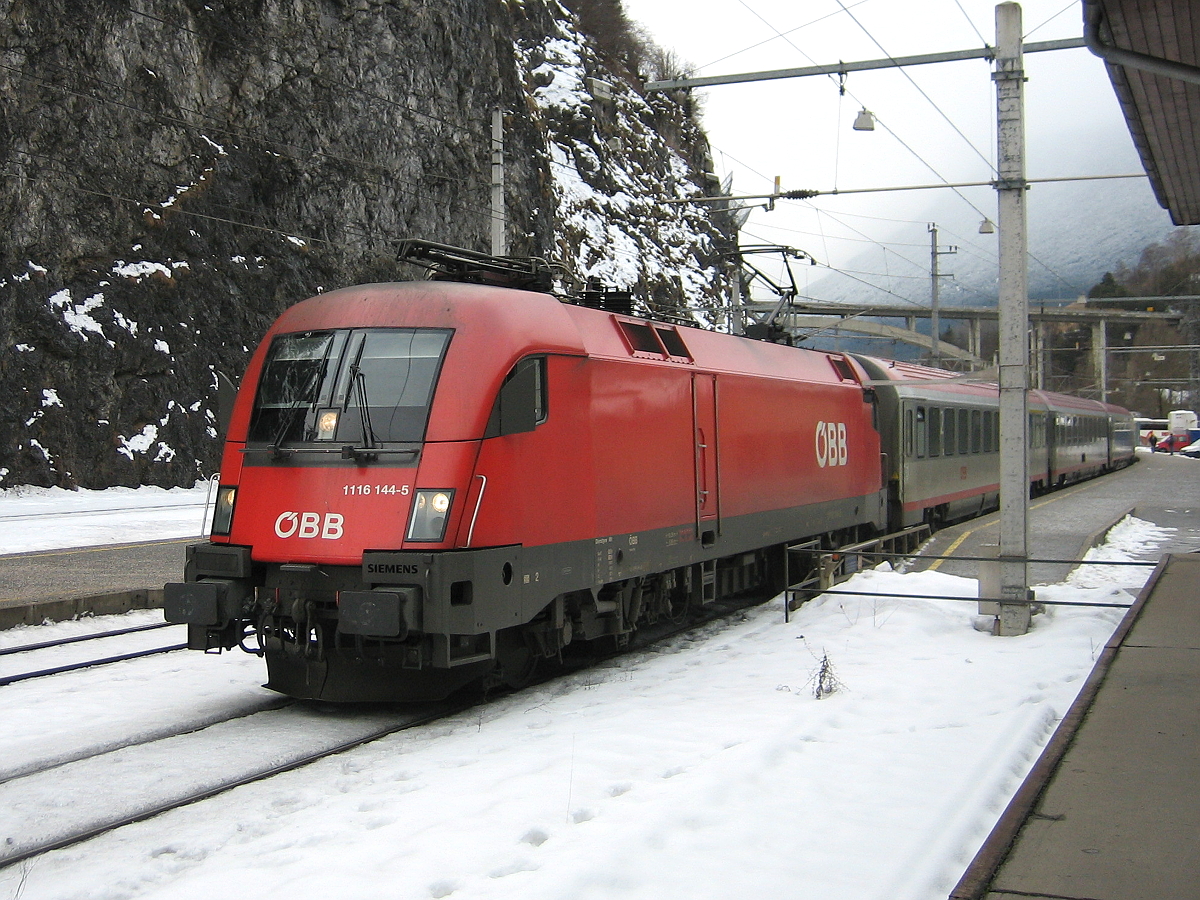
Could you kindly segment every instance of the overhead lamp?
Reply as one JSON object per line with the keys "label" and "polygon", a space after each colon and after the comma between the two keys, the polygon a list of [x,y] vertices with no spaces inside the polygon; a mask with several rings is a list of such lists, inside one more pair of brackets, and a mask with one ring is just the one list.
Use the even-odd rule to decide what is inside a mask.
{"label": "overhead lamp", "polygon": [[853,130],[862,131],[873,131],[875,127],[875,120],[873,114],[864,107],[857,116],[852,126]]}
{"label": "overhead lamp", "polygon": [[991,220],[985,217],[980,224],[978,230],[979,234],[991,234],[995,232],[995,227]]}

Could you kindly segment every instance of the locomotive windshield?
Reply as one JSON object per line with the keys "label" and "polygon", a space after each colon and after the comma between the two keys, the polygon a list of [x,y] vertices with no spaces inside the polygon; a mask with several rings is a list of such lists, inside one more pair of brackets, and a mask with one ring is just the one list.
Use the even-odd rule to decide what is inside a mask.
{"label": "locomotive windshield", "polygon": [[354,329],[277,335],[267,353],[250,424],[248,441],[269,444],[335,442],[374,446],[379,442],[418,442],[423,439],[433,391],[450,335],[450,331],[422,329]]}

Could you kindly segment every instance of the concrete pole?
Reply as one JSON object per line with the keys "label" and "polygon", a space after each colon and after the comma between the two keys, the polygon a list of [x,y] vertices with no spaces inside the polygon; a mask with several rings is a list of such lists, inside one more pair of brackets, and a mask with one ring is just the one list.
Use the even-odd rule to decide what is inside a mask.
{"label": "concrete pole", "polygon": [[1107,333],[1107,321],[1102,319],[1097,323],[1093,323],[1092,330],[1093,368],[1097,378],[1101,402],[1108,402]]}
{"label": "concrete pole", "polygon": [[1029,358],[1027,277],[1026,186],[1024,155],[1022,23],[1022,8],[1013,1],[996,6],[997,37],[994,77],[997,101],[997,126],[999,273],[1000,490],[1000,611],[997,634],[1020,635],[1028,630],[1030,612],[1027,565],[1028,525],[1027,391]]}
{"label": "concrete pole", "polygon": [[742,277],[741,258],[737,257],[733,272],[731,288],[731,302],[728,322],[729,332],[733,334],[740,334],[744,333],[742,322]]}
{"label": "concrete pole", "polygon": [[930,224],[928,228],[931,238],[931,366],[940,367],[940,361],[939,332],[940,328],[939,317],[938,230],[936,224]]}
{"label": "concrete pole", "polygon": [[1034,386],[1040,390],[1046,388],[1047,345],[1046,340],[1046,327],[1044,322],[1039,322],[1032,328],[1032,339],[1033,345],[1031,362],[1033,366]]}
{"label": "concrete pole", "polygon": [[504,150],[503,109],[495,108],[492,115],[491,160],[491,207],[490,211],[491,227],[491,255],[496,256],[507,256],[506,225],[506,216],[504,192]]}

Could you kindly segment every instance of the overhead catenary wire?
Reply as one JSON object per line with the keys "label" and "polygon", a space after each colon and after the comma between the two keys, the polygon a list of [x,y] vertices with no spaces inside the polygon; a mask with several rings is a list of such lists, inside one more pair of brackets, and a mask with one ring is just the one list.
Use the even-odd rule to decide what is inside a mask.
{"label": "overhead catenary wire", "polygon": [[[886,256],[886,252],[896,252],[889,250],[888,246],[874,238],[840,220],[837,216],[824,210],[819,209],[810,202],[806,200],[798,202],[803,204],[817,215],[818,224],[820,225],[822,216],[827,216],[843,227],[861,236],[863,240],[880,246],[884,251]],[[770,181],[773,185],[773,180],[768,178],[760,172],[725,151],[718,149],[718,153],[723,157],[727,157],[731,159],[736,163],[744,167],[765,180]],[[917,305],[917,301],[902,296],[885,288],[882,288],[864,281],[863,283],[873,288],[878,289],[897,297],[910,304]],[[924,220],[918,223],[914,220],[902,220],[884,219],[880,217],[864,216],[859,215],[858,218],[866,218],[881,221],[895,221],[910,224],[918,224],[925,225]],[[919,264],[899,253],[895,254],[907,263],[915,268],[923,269],[923,263]],[[822,240],[826,259],[830,258],[827,244],[825,244],[826,234],[823,227],[820,234]],[[910,246],[917,246],[924,247],[926,244],[913,244]],[[781,201],[792,206],[792,201]],[[754,238],[755,235],[749,232],[745,232]],[[769,243],[764,237],[759,239]],[[772,225],[773,229],[779,227]],[[784,230],[791,231],[792,229],[785,229]]]}
{"label": "overhead catenary wire", "polygon": [[[481,130],[474,130],[461,123],[456,123],[424,111],[397,102],[354,85],[321,76],[266,54],[259,58],[291,69],[295,72],[314,81],[326,84],[351,93],[355,93],[401,110],[405,113],[418,116],[462,132],[490,145],[491,135]],[[182,32],[211,39],[184,25],[141,10],[130,8],[132,13],[177,29]],[[576,171],[573,167],[549,157],[548,164],[572,171]],[[226,41],[214,41],[214,42],[233,49],[242,49],[242,45]],[[466,181],[446,176],[433,174],[428,177],[460,181]]]}
{"label": "overhead catenary wire", "polygon": [[[235,141],[241,140],[250,145],[258,144],[265,147],[267,152],[280,158],[289,160],[305,167],[309,161],[275,148],[284,148],[286,145],[247,135],[226,132],[219,128],[207,128],[173,117],[149,112],[140,108],[104,97],[73,90],[64,86],[33,79],[53,89],[57,89],[97,103],[109,103],[166,123],[184,127],[203,138],[211,133],[223,139],[230,137]],[[392,176],[388,182],[375,181],[362,175],[358,179],[360,183],[374,187],[397,190],[415,197],[428,188],[420,183],[396,176],[384,169],[379,174]],[[323,156],[340,164],[352,164],[356,161],[313,151],[313,156]],[[462,204],[461,208],[485,215],[491,211],[486,207]],[[32,156],[48,156],[31,151],[20,151]],[[49,111],[40,111],[41,116],[50,116]],[[360,171],[366,172],[368,167],[360,167]],[[0,69],[10,68],[0,63]],[[237,144],[233,145],[238,149],[245,149]]]}
{"label": "overhead catenary wire", "polygon": [[[325,239],[253,224],[187,210],[179,210],[178,215],[231,225],[272,234],[287,239],[294,239],[313,244],[322,244],[330,247],[358,253],[357,249]],[[94,196],[145,206],[145,200],[120,195],[108,192],[98,191],[83,187],[77,187],[80,192]]]}
{"label": "overhead catenary wire", "polygon": [[[111,105],[162,123],[184,128],[204,139],[211,134],[239,149],[245,149],[242,144],[262,147],[266,152],[304,167],[309,167],[312,161],[287,151],[306,152],[312,157],[323,158],[337,164],[358,169],[357,181],[362,185],[384,190],[393,190],[418,198],[429,189],[427,185],[405,178],[385,167],[306,148],[300,148],[241,132],[233,131],[215,123],[211,126],[191,122],[184,118],[149,111],[111,96],[106,96],[45,80],[0,62],[0,68],[43,87],[99,104]],[[294,233],[285,228],[272,228],[215,216],[199,217],[282,234]],[[83,174],[73,170],[66,162],[31,150],[18,150],[19,153],[56,162],[69,174],[82,178]],[[486,217],[491,215],[490,207],[460,202],[458,208]],[[92,194],[126,200],[133,199],[106,191],[91,190]],[[471,183],[461,179],[442,179],[469,187]],[[96,83],[124,90],[118,86],[93,78]],[[387,181],[374,180],[371,175],[387,176]],[[38,115],[51,116],[50,110],[41,110]],[[220,204],[206,198],[206,202],[222,209]],[[154,208],[158,202],[146,201],[148,208]],[[176,208],[171,212],[178,213],[183,211]],[[225,206],[238,212],[248,212]],[[316,240],[335,246],[332,242]]]}
{"label": "overhead catenary wire", "polygon": [[[185,128],[203,137],[209,134],[245,144],[255,144],[270,148],[278,156],[305,165],[310,161],[296,154],[302,153],[366,171],[373,169],[384,175],[411,184],[417,184],[399,173],[385,166],[319,150],[314,147],[300,147],[230,128],[215,117],[181,106],[181,111],[209,120],[209,124],[197,123],[182,117],[148,110],[112,97],[89,92],[69,85],[53,82],[0,62],[0,70],[9,71],[19,78],[65,94],[116,107],[168,125]],[[89,80],[102,87],[122,93],[133,93],[128,88],[102,79],[96,76],[77,72],[57,66],[46,66],[51,70]],[[428,173],[425,178],[467,185],[471,183],[466,179]],[[51,116],[50,110],[42,110],[39,114],[45,117]]]}
{"label": "overhead catenary wire", "polygon": [[[975,147],[973,143],[938,105],[911,76],[904,67],[900,67],[900,71],[905,77],[930,104],[933,108],[983,161],[994,174],[996,168],[991,160]],[[843,11],[867,36],[885,55],[890,60],[895,61],[891,55],[874,36],[845,5],[841,0],[835,0]]]}
{"label": "overhead catenary wire", "polygon": [[971,28],[979,39],[982,45],[986,47],[990,47],[990,44],[980,31],[973,20],[962,5],[961,0],[954,0],[955,4],[966,20]]}
{"label": "overhead catenary wire", "polygon": [[[696,67],[697,73],[701,70],[736,57],[740,55],[751,51],[813,25],[840,14],[840,10],[828,13],[817,18],[783,32],[778,32],[772,37],[755,43],[735,52]],[[858,0],[850,5],[852,9],[871,1],[869,0]]]}
{"label": "overhead catenary wire", "polygon": [[1065,6],[1056,13],[1045,20],[1021,36],[1023,41],[1036,32],[1068,11],[1078,6],[1076,0],[1070,0]]}
{"label": "overhead catenary wire", "polygon": [[[257,59],[287,68],[314,81],[364,96],[390,106],[472,135],[482,140],[489,140],[491,135],[482,129],[473,130],[463,125],[408,106],[353,85],[321,76],[310,70],[306,70],[255,48],[253,53]],[[246,44],[216,40],[184,24],[155,15],[130,5],[129,10],[132,14],[151,20],[218,45],[237,50],[247,50]],[[228,34],[230,29],[217,15],[211,22]]]}
{"label": "overhead catenary wire", "polygon": [[[944,184],[949,186],[950,182],[930,163],[926,160],[918,153],[905,141],[884,121],[880,119],[877,114],[876,122],[880,127],[890,135],[909,153],[926,167],[930,171]],[[901,71],[926,98],[938,113],[947,120],[948,124],[957,131],[974,151],[982,159],[993,173],[996,169],[990,159],[980,152],[961,131],[949,118],[945,113],[920,87],[902,68]],[[805,53],[793,42],[787,39],[782,32],[781,32],[749,6],[744,0],[739,0],[740,4],[762,21],[775,32],[777,36],[781,37],[800,54],[811,63],[814,60]],[[853,4],[849,7],[840,0],[836,0],[844,13],[858,25],[877,46],[886,54],[887,52],[874,37],[850,11],[850,8],[859,4]],[[991,217],[976,205],[959,190],[955,187],[953,189],[956,194],[983,219],[987,219]],[[1045,263],[1035,257],[1031,256],[1038,264],[1043,266],[1055,277],[1065,284],[1070,284],[1061,276]],[[976,28],[959,3],[959,7],[970,23],[972,28],[978,33]],[[837,82],[833,75],[826,76],[839,84],[839,92],[844,89],[844,84]],[[858,102],[862,103],[861,99],[857,97],[851,92],[847,92],[854,99]],[[983,42],[987,47],[987,41]],[[863,103],[864,108],[868,105]],[[755,173],[761,176],[761,173]]]}
{"label": "overhead catenary wire", "polygon": [[[875,290],[891,295],[904,302],[916,306],[920,306],[920,303],[895,292],[879,286],[853,275],[844,273],[839,269],[827,263],[815,260],[815,265],[843,275],[851,280],[859,282]],[[769,239],[755,234],[749,231],[745,231],[745,233],[751,237],[766,243],[771,243]]]}

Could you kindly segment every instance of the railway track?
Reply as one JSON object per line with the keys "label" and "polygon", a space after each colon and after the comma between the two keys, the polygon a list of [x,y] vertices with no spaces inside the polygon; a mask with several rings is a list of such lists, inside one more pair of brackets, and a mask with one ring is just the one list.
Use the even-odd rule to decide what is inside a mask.
{"label": "railway track", "polygon": [[[128,741],[43,765],[32,762],[0,772],[0,869],[134,823],[217,796],[232,789],[288,772],[379,739],[457,714],[486,701],[477,691],[436,704],[378,707],[314,705],[280,698],[268,708],[248,711],[204,725]],[[764,600],[760,597],[712,604],[684,622],[664,623],[625,648],[569,661],[533,681],[535,685],[601,665],[632,650],[644,650],[736,614]],[[85,798],[88,803],[63,803],[63,798]]]}
{"label": "railway track", "polygon": [[0,785],[0,868],[87,840],[102,833],[213,797],[232,789],[277,775],[468,708],[472,702],[424,706],[416,710],[364,713],[354,709],[335,712],[293,703],[226,720],[199,729],[130,745],[8,779]]}
{"label": "railway track", "polygon": [[[94,655],[96,650],[115,639],[146,632],[172,628],[175,636],[186,633],[183,627],[165,623],[145,625],[86,635],[77,635],[50,641],[14,646],[0,649],[0,686],[38,678],[186,649],[186,641],[164,644],[160,641],[152,641],[152,645],[119,652],[100,650],[101,656]],[[90,649],[80,658],[77,652],[82,644],[90,644]],[[15,668],[10,664],[19,658]]]}
{"label": "railway track", "polygon": [[146,512],[155,512],[165,510],[181,511],[202,509],[210,505],[203,502],[144,505],[133,507],[85,508],[67,511],[58,510],[21,513],[0,514],[0,521],[34,521],[56,518],[107,515],[126,513],[140,514]]}

